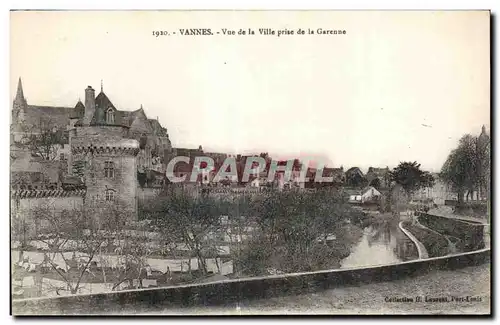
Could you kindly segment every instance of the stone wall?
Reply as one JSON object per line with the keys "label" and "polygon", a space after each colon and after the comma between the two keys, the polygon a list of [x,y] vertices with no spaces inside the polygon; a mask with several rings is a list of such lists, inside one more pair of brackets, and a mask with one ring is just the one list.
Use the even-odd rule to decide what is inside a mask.
{"label": "stone wall", "polygon": [[[101,202],[110,204],[112,203],[118,206],[123,213],[129,215],[134,221],[137,216],[137,185],[136,161],[134,156],[109,153],[96,155],[92,157],[92,165],[85,176],[87,191],[87,198],[89,203],[99,205]],[[113,163],[113,177],[105,177],[105,165],[108,161]],[[113,192],[113,200],[107,201],[107,192]]]}
{"label": "stone wall", "polygon": [[[119,209],[127,219],[137,220],[137,163],[136,156],[139,150],[139,144],[137,140],[127,138],[128,129],[121,127],[97,126],[91,127],[78,127],[71,131],[70,140],[72,151],[72,163],[84,162],[84,178],[87,189],[87,203],[95,206],[108,205],[113,205]],[[112,167],[112,174],[106,173],[106,167],[110,167],[109,163]]]}
{"label": "stone wall", "polygon": [[348,286],[357,286],[369,283],[388,281],[421,275],[434,270],[456,269],[490,262],[491,250],[485,249],[479,251],[443,257],[420,260],[390,265],[345,270],[341,269],[250,278],[180,286],[126,291],[98,294],[65,296],[56,298],[31,299],[12,301],[12,309],[14,315],[30,314],[41,315],[124,313],[139,312],[156,308],[161,311],[167,308],[174,308],[201,305],[207,306],[224,305],[255,299],[300,294]]}
{"label": "stone wall", "polygon": [[444,235],[459,238],[462,242],[464,250],[469,251],[485,248],[484,237],[484,226],[481,224],[477,224],[456,219],[416,212],[419,222],[424,226]]}
{"label": "stone wall", "polygon": [[141,204],[155,198],[156,197],[161,193],[162,189],[163,188],[155,188],[145,187],[143,188],[139,186],[136,190],[138,200],[138,204]]}
{"label": "stone wall", "polygon": [[[33,219],[33,213],[38,209],[51,209],[56,215],[65,210],[70,211],[75,209],[79,209],[83,206],[85,191],[71,191],[71,192],[59,190],[53,191],[38,191],[35,190],[31,191],[16,191],[11,194],[10,209],[13,227],[22,223],[16,221],[24,221],[28,226],[24,229],[28,229],[27,234],[30,237],[34,236],[36,232],[36,224]],[[16,233],[16,229],[14,229],[14,234]]]}
{"label": "stone wall", "polygon": [[91,126],[87,127],[78,127],[70,130],[71,147],[80,145],[84,146],[92,144],[92,145],[97,146],[105,144],[112,144],[116,141],[124,138],[128,138],[128,129],[124,127],[118,126]]}

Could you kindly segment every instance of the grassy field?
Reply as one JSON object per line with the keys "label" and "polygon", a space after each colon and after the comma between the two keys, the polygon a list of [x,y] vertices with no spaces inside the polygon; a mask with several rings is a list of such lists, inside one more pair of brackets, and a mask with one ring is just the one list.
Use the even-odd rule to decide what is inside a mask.
{"label": "grassy field", "polygon": [[412,224],[409,222],[404,222],[404,227],[420,241],[424,245],[427,250],[429,257],[435,257],[444,256],[450,253],[448,247],[448,242],[444,237],[433,232],[428,229],[423,228],[417,225]]}

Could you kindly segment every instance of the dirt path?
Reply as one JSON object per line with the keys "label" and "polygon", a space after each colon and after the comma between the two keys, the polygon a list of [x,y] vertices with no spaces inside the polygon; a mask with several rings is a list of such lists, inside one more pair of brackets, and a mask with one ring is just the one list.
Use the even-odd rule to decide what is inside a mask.
{"label": "dirt path", "polygon": [[[179,310],[163,310],[161,314],[305,314],[490,314],[490,264],[485,264],[452,271],[437,271],[422,276],[389,282],[365,285],[358,287],[340,288],[321,292],[302,295],[251,301],[244,305],[227,307],[211,307],[191,308]],[[398,299],[411,298],[415,300],[417,296],[432,298],[445,298],[449,302],[387,302],[386,299]],[[451,301],[453,296],[467,299],[466,296],[477,301],[467,302]]]}

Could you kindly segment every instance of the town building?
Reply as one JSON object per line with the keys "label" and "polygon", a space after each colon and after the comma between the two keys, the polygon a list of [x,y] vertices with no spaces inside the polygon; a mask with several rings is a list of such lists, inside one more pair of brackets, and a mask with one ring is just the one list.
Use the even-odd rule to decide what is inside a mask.
{"label": "town building", "polygon": [[[95,95],[95,90],[89,85],[85,90],[84,102],[78,100],[74,107],[64,107],[29,105],[25,97],[21,79],[19,79],[17,90],[12,109],[11,138],[11,172],[18,175],[24,173],[38,173],[39,184],[30,183],[26,179],[12,183],[17,187],[13,193],[14,197],[21,190],[26,191],[52,186],[64,191],[63,185],[85,188],[84,200],[88,203],[118,205],[123,213],[133,219],[137,219],[137,204],[140,178],[148,180],[141,185],[159,186],[163,182],[166,166],[172,154],[172,148],[167,129],[162,126],[157,118],[153,119],[148,118],[142,106],[135,110],[123,110],[116,107],[104,92],[102,83],[99,94]],[[30,194],[23,193],[23,198],[29,198]]]}
{"label": "town building", "polygon": [[367,182],[365,176],[359,167],[350,167],[345,173],[345,184],[347,187],[360,188],[365,187]]}
{"label": "town building", "polygon": [[387,188],[390,186],[391,182],[390,175],[390,171],[389,167],[381,168],[369,167],[368,171],[365,176],[366,179],[369,185],[379,189],[382,188]]}
{"label": "town building", "polygon": [[357,191],[354,190],[348,191],[349,197],[349,202],[352,203],[358,204],[369,203],[375,203],[381,200],[382,194],[376,188],[372,186],[369,186],[361,190]]}

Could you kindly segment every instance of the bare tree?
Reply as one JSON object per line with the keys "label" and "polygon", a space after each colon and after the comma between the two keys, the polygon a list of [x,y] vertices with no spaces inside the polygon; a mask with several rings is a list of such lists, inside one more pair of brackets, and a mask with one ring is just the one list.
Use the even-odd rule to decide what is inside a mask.
{"label": "bare tree", "polygon": [[338,253],[344,250],[337,245],[349,247],[352,243],[334,241],[334,247],[327,246],[327,240],[330,236],[339,238],[344,228],[344,220],[349,218],[354,212],[346,203],[338,192],[330,187],[314,191],[294,191],[272,192],[256,200],[253,214],[259,227],[259,234],[255,235],[243,254],[246,255],[246,261],[242,262],[253,275],[266,274],[269,269],[284,272],[310,271],[337,265],[342,256]]}
{"label": "bare tree", "polygon": [[30,151],[32,155],[42,158],[44,160],[56,160],[58,151],[61,146],[68,143],[68,137],[65,131],[54,127],[55,123],[51,118],[41,118],[38,125],[24,126],[24,134],[19,144],[26,149]]}
{"label": "bare tree", "polygon": [[142,287],[142,281],[144,277],[144,272],[147,275],[149,267],[147,260],[154,252],[155,248],[146,233],[149,230],[148,223],[143,221],[137,224],[134,230],[118,229],[114,232],[113,239],[114,253],[119,255],[119,259],[117,267],[118,272],[114,278],[112,290],[116,290],[122,283],[128,282],[133,284],[135,279],[136,287]]}
{"label": "bare tree", "polygon": [[[23,260],[24,252],[28,248],[28,244],[30,239],[29,227],[30,228],[26,219],[26,215],[17,213],[11,216],[11,239],[18,243],[17,249],[19,250],[19,257],[18,262],[21,262]],[[19,204],[18,199],[20,198],[16,197],[16,203],[14,204]],[[15,210],[18,211],[18,209]]]}
{"label": "bare tree", "polygon": [[[47,245],[49,251],[45,256],[45,263],[51,266],[54,272],[59,275],[60,279],[66,283],[67,290],[74,294],[78,293],[82,279],[90,272],[90,266],[99,254],[101,247],[106,245],[109,232],[106,228],[109,224],[100,222],[99,218],[103,211],[98,211],[91,207],[79,209],[68,210],[64,210],[58,213],[49,208],[41,207],[34,211],[33,215],[37,226],[37,239]],[[58,262],[58,260],[64,262],[62,267]],[[72,257],[67,256],[72,253]]]}
{"label": "bare tree", "polygon": [[187,247],[197,259],[199,268],[203,274],[207,274],[208,271],[206,263],[206,259],[217,245],[217,240],[215,237],[222,233],[221,217],[219,207],[216,200],[206,195],[202,195],[198,197],[194,197],[184,190],[170,192],[168,196],[157,198],[156,202],[151,204],[151,208],[154,212],[150,213],[158,229],[169,238],[169,243],[181,243]]}

